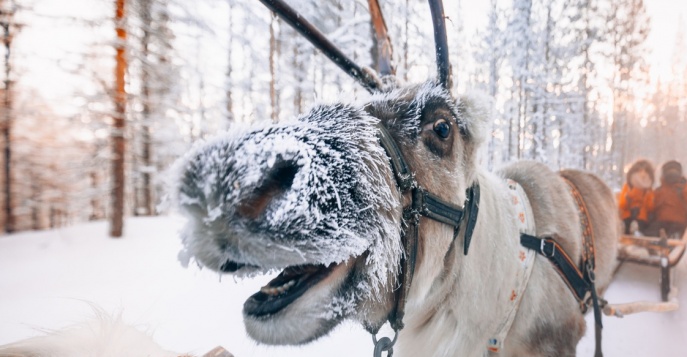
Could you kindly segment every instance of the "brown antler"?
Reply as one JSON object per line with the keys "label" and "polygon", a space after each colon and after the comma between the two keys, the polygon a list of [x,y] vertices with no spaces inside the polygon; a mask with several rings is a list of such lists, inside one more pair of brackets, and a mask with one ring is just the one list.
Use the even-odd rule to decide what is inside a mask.
{"label": "brown antler", "polygon": [[377,52],[372,55],[377,59],[375,60],[376,66],[375,70],[381,75],[395,75],[395,69],[392,64],[392,60],[393,50],[390,38],[387,31],[387,27],[378,0],[368,0],[372,26],[373,27],[376,51]]}
{"label": "brown antler", "polygon": [[436,58],[438,73],[438,78],[443,87],[450,91],[452,85],[451,72],[451,67],[449,59],[448,45],[444,12],[442,0],[429,0],[430,9],[433,23],[436,53]]}
{"label": "brown antler", "polygon": [[317,48],[320,50],[338,66],[362,85],[369,91],[372,92],[379,90],[378,82],[345,55],[315,27],[282,0],[260,0],[265,6],[275,13],[303,36]]}

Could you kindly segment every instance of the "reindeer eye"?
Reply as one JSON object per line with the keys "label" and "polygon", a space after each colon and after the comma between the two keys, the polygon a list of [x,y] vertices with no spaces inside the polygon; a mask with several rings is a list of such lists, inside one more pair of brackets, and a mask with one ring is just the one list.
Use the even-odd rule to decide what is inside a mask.
{"label": "reindeer eye", "polygon": [[445,139],[449,136],[451,128],[450,124],[444,119],[440,119],[436,121],[435,121],[433,125],[433,129],[434,131],[440,138]]}

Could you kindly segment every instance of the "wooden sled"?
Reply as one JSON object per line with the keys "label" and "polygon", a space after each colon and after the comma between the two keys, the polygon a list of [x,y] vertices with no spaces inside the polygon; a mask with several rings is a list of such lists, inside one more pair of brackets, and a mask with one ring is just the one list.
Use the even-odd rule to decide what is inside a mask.
{"label": "wooden sled", "polygon": [[678,264],[685,252],[687,245],[687,231],[680,239],[667,237],[663,230],[659,237],[651,237],[624,235],[620,237],[618,258],[622,263],[627,262],[656,267],[660,269],[660,289],[662,302],[649,302],[643,301],[624,304],[609,304],[604,307],[604,314],[621,317],[629,314],[648,311],[657,312],[664,312],[677,310],[679,306],[677,298],[676,273],[670,270]]}

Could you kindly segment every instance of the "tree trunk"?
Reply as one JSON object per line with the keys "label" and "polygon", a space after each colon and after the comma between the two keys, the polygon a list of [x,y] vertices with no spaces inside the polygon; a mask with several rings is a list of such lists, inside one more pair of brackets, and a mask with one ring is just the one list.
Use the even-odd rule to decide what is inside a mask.
{"label": "tree trunk", "polygon": [[303,69],[299,57],[299,41],[295,41],[293,46],[293,68],[295,69],[297,85],[295,86],[294,101],[294,111],[299,114],[302,113],[302,106],[303,102],[302,93],[302,86],[304,81],[302,77],[304,75],[302,72]]}
{"label": "tree trunk", "polygon": [[91,212],[89,216],[89,220],[92,221],[98,220],[103,218],[103,210],[101,206],[100,196],[94,193],[99,189],[99,184],[98,173],[94,169],[89,173],[91,189],[93,193],[90,200]]}
{"label": "tree trunk", "polygon": [[125,187],[125,173],[124,169],[125,159],[125,128],[126,106],[125,77],[127,63],[125,53],[126,40],[127,34],[124,27],[125,13],[125,0],[116,0],[115,22],[117,38],[115,46],[116,52],[115,85],[115,95],[114,99],[115,107],[115,113],[113,118],[112,141],[113,154],[112,163],[113,186],[111,199],[112,205],[110,235],[112,237],[121,237],[123,232],[124,203]]}
{"label": "tree trunk", "polygon": [[226,102],[227,118],[229,123],[234,122],[233,94],[233,90],[232,73],[233,69],[232,65],[233,35],[233,27],[232,8],[231,1],[228,1],[228,22],[229,20],[228,40],[227,70],[226,77]]}
{"label": "tree trunk", "polygon": [[31,210],[32,230],[39,230],[42,228],[41,219],[41,206],[44,202],[41,202],[42,190],[42,186],[36,182],[38,178],[36,174],[32,173],[31,194]]}
{"label": "tree trunk", "polygon": [[269,32],[270,36],[269,43],[269,68],[271,77],[270,80],[270,85],[269,89],[270,93],[271,115],[271,120],[276,123],[278,120],[278,115],[279,111],[278,104],[276,88],[276,68],[277,46],[277,42],[275,34],[276,18],[276,14],[271,14],[271,20],[269,24]]}
{"label": "tree trunk", "polygon": [[406,0],[405,5],[405,13],[404,32],[403,55],[403,61],[404,71],[403,78],[404,82],[408,82],[409,62],[408,60],[409,56],[409,31],[410,13],[409,8],[410,4],[410,0]]}
{"label": "tree trunk", "polygon": [[[515,155],[514,148],[516,142],[514,138],[515,132],[515,127],[514,123],[517,119],[517,115],[515,115],[514,111],[517,110],[519,111],[519,104],[514,104],[509,108],[510,114],[508,120],[508,143],[507,156],[506,160],[509,161],[513,160]],[[514,98],[517,91],[517,87],[512,85],[511,90],[511,98]]]}
{"label": "tree trunk", "polygon": [[143,36],[141,38],[142,56],[141,90],[142,102],[141,143],[141,162],[142,166],[141,175],[142,182],[140,203],[135,211],[136,215],[148,216],[153,214],[154,210],[153,206],[152,165],[151,108],[151,90],[150,85],[151,81],[150,74],[153,69],[150,64],[150,46],[152,26],[152,4],[151,0],[141,1],[142,5],[141,12],[143,32]]}
{"label": "tree trunk", "polygon": [[153,168],[152,157],[152,139],[149,114],[150,116],[149,104],[144,104],[144,122],[141,128],[142,151],[141,156],[142,164],[143,168],[142,173],[142,200],[141,205],[137,211],[138,215],[148,216],[153,215],[154,209],[153,204],[154,200],[153,196],[152,173]]}
{"label": "tree trunk", "polygon": [[12,150],[11,141],[12,117],[11,76],[11,63],[10,59],[14,25],[14,18],[15,6],[14,1],[5,0],[1,2],[0,17],[1,25],[3,29],[3,39],[5,48],[4,65],[5,78],[4,79],[3,114],[2,118],[3,122],[2,128],[4,165],[4,193],[5,199],[4,203],[5,223],[4,225],[6,233],[11,233],[15,231],[15,220],[12,201],[12,167],[11,162]]}

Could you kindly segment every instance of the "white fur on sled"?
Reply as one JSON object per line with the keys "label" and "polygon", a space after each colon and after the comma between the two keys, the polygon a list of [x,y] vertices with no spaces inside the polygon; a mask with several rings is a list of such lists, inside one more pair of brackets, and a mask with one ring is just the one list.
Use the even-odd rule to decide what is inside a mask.
{"label": "white fur on sled", "polygon": [[189,356],[182,353],[177,353],[165,350],[154,342],[151,335],[124,323],[119,316],[114,317],[100,311],[96,311],[96,316],[89,321],[63,329],[49,332],[45,335],[31,338],[0,347],[0,357],[78,357],[85,356],[112,357],[135,356],[160,357],[168,357]]}

